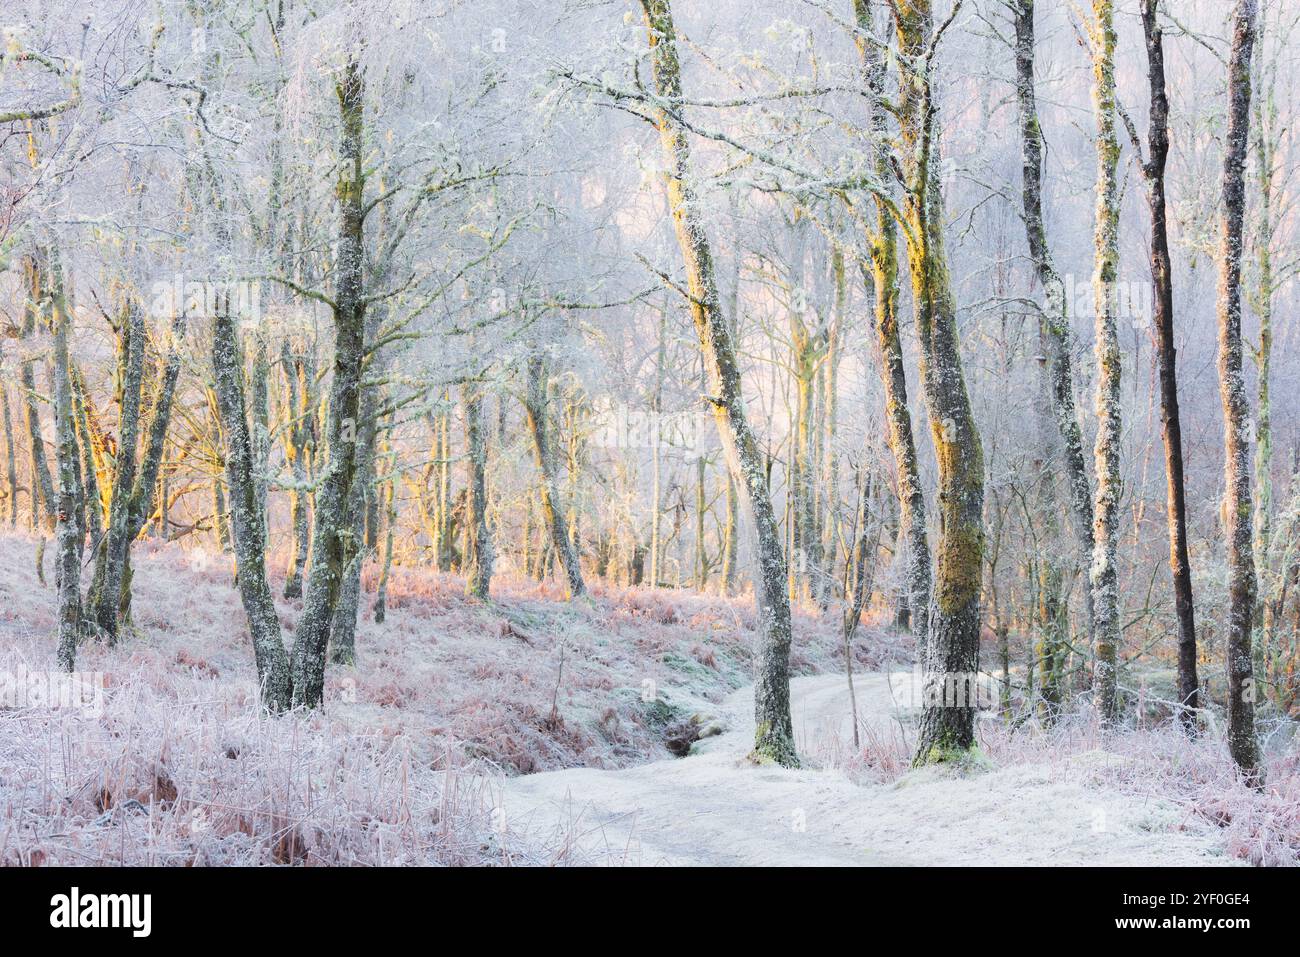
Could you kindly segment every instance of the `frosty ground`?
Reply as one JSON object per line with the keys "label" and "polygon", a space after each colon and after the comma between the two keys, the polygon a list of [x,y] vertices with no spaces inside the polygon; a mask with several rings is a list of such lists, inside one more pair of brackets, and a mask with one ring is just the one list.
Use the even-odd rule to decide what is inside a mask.
{"label": "frosty ground", "polygon": [[[1083,714],[1050,731],[985,715],[980,723],[981,758],[960,768],[908,769],[914,714],[907,641],[890,630],[860,631],[854,648],[863,745],[853,749],[843,657],[833,615],[796,617],[794,704],[802,770],[749,764],[752,600],[600,586],[588,602],[564,603],[552,586],[504,577],[491,604],[470,602],[458,577],[398,569],[390,586],[388,622],[360,625],[357,667],[331,667],[325,711],[267,718],[258,709],[252,658],[228,559],[144,541],[135,548],[134,629],[118,648],[84,645],[78,666],[104,675],[103,708],[90,712],[0,703],[0,861],[10,864],[1142,864],[1294,863],[1300,843],[1300,785],[1293,756],[1273,756],[1264,794],[1239,786],[1214,735],[1189,744],[1167,725],[1126,734],[1103,745]],[[0,537],[0,673],[52,668],[54,595],[37,582],[32,538]],[[297,615],[293,602],[279,609],[287,631]]]}

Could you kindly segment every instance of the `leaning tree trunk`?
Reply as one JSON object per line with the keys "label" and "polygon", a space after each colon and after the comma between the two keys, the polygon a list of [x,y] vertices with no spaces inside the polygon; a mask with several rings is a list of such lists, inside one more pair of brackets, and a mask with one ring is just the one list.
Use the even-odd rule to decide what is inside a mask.
{"label": "leaning tree trunk", "polygon": [[925,668],[925,699],[915,763],[926,764],[958,758],[974,746],[984,543],[984,457],[962,370],[956,311],[943,238],[944,214],[937,174],[938,127],[932,100],[931,74],[935,43],[930,0],[898,1],[895,18],[902,68],[910,72],[901,83],[900,124],[907,189],[904,205],[916,326],[920,342],[921,378],[938,465],[940,526]]}
{"label": "leaning tree trunk", "polygon": [[1252,780],[1258,777],[1259,750],[1254,730],[1254,686],[1251,648],[1256,586],[1252,541],[1252,500],[1248,402],[1242,366],[1241,309],[1241,269],[1244,208],[1244,172],[1250,117],[1250,66],[1255,36],[1256,0],[1239,0],[1234,17],[1234,29],[1228,72],[1228,124],[1222,183],[1223,203],[1218,316],[1218,368],[1225,423],[1225,517],[1228,540],[1228,578],[1229,606],[1227,626],[1228,742],[1233,759],[1244,774]]}
{"label": "leaning tree trunk", "polygon": [[328,459],[315,504],[311,562],[303,611],[291,656],[292,682],[295,705],[319,706],[323,698],[325,666],[330,627],[343,578],[350,529],[347,505],[357,457],[359,397],[362,387],[367,305],[365,300],[364,199],[364,83],[359,63],[351,59],[344,67],[336,88],[342,126],[340,149],[340,173],[337,184],[339,223],[334,269],[336,288],[333,301],[334,339],[334,364],[327,425]]}
{"label": "leaning tree trunk", "polygon": [[[928,619],[932,585],[931,556],[926,527],[926,509],[910,412],[902,344],[898,323],[897,230],[894,217],[881,198],[877,196],[875,225],[870,236],[870,265],[862,267],[873,288],[875,329],[881,355],[881,377],[884,390],[889,449],[894,457],[902,539],[906,546],[906,566],[904,570],[905,620],[916,640],[916,660],[924,665],[929,631]],[[868,87],[873,93],[870,128],[875,145],[874,169],[881,182],[891,182],[888,118],[882,102],[885,95],[885,64],[879,45],[866,37],[874,35],[872,11],[867,0],[855,0],[855,13],[862,36],[858,42],[859,55]]]}
{"label": "leaning tree trunk", "polygon": [[540,478],[539,486],[543,521],[555,553],[559,556],[565,574],[569,599],[586,595],[586,587],[580,567],[578,554],[569,535],[557,504],[557,487],[552,447],[549,437],[549,418],[547,406],[547,377],[545,359],[535,352],[527,360],[527,377],[524,406],[528,425],[533,441],[534,455]]}
{"label": "leaning tree trunk", "polygon": [[[1092,489],[1088,474],[1074,391],[1070,325],[1064,285],[1057,271],[1047,238],[1042,207],[1043,141],[1037,109],[1034,77],[1035,49],[1034,0],[1018,0],[1015,12],[1017,82],[1022,152],[1022,201],[1030,258],[1045,296],[1045,307],[1039,322],[1048,397],[1060,440],[1060,448],[1053,448],[1049,463],[1058,457],[1068,492],[1069,512],[1082,567],[1090,566],[1094,545]],[[1083,589],[1083,608],[1086,629],[1091,640],[1094,626],[1091,588]]]}
{"label": "leaning tree trunk", "polygon": [[[729,327],[720,307],[712,249],[701,222],[699,201],[690,182],[690,150],[687,135],[678,116],[660,106],[655,110],[666,166],[666,192],[687,277],[691,313],[708,372],[715,422],[733,475],[746,498],[755,524],[757,569],[755,580],[760,646],[756,661],[755,709],[756,725],[755,756],[789,766],[797,766],[789,699],[789,653],[791,641],[791,612],[786,586],[787,566],[756,440],[746,417],[740,372]],[[655,94],[681,110],[682,86],[670,0],[641,0],[648,32]]]}
{"label": "leaning tree trunk", "polygon": [[486,476],[487,454],[481,423],[482,413],[482,392],[476,384],[468,383],[463,387],[467,451],[468,483],[468,525],[472,543],[472,552],[467,576],[467,594],[483,601],[489,598],[494,556],[490,529],[487,520],[487,495]]}
{"label": "leaning tree trunk", "polygon": [[1120,150],[1116,130],[1116,96],[1114,72],[1115,33],[1113,0],[1093,0],[1093,20],[1089,31],[1092,50],[1093,79],[1092,96],[1097,128],[1097,163],[1094,294],[1096,340],[1095,351],[1098,368],[1096,411],[1098,426],[1094,452],[1097,475],[1093,560],[1090,577],[1094,607],[1096,640],[1094,686],[1095,701],[1103,723],[1110,726],[1118,719],[1117,653],[1120,636],[1118,577],[1118,529],[1122,480],[1120,472],[1121,420],[1121,357],[1117,326],[1117,289],[1119,206],[1117,169]]}
{"label": "leaning tree trunk", "polygon": [[1152,230],[1150,254],[1154,299],[1154,319],[1167,483],[1167,509],[1171,568],[1178,625],[1178,658],[1179,720],[1188,733],[1196,732],[1199,689],[1197,670],[1197,650],[1191,572],[1187,536],[1187,520],[1182,441],[1176,374],[1176,348],[1174,337],[1172,269],[1166,225],[1165,170],[1169,146],[1168,129],[1168,103],[1164,65],[1162,31],[1157,18],[1159,0],[1142,0],[1142,18],[1148,57],[1148,80],[1150,92],[1149,154],[1143,166]]}

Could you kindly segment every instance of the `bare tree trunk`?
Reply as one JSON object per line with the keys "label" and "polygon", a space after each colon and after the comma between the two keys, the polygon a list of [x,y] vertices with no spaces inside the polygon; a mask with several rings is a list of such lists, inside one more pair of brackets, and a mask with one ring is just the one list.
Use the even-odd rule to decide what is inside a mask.
{"label": "bare tree trunk", "polygon": [[285,454],[290,466],[293,482],[290,497],[292,548],[290,564],[283,592],[285,598],[297,598],[302,596],[302,579],[308,558],[310,542],[310,518],[309,461],[313,423],[312,384],[305,357],[293,355],[286,340],[282,345],[281,364],[286,386],[288,414],[291,418],[285,445]]}
{"label": "bare tree trunk", "polygon": [[[359,401],[359,429],[356,439],[356,456],[351,486],[346,501],[346,520],[351,523],[351,533],[345,537],[344,558],[344,575],[335,609],[329,638],[331,659],[336,664],[356,664],[355,637],[361,602],[363,563],[378,550],[371,542],[371,534],[377,535],[377,518],[371,514],[370,505],[376,501],[376,458],[383,398],[380,386],[365,387]],[[384,313],[384,306],[368,309],[365,318],[364,344],[373,343],[377,338]],[[382,347],[365,348],[370,358],[364,369],[372,376],[383,375]],[[381,286],[384,280],[381,269],[374,281]],[[448,447],[445,452],[449,459],[450,451]]]}
{"label": "bare tree trunk", "polygon": [[433,419],[437,482],[434,515],[435,521],[433,539],[436,568],[440,571],[448,571],[452,568],[454,551],[451,494],[451,422],[452,402],[450,390],[445,390],[443,396],[443,411]]}
{"label": "bare tree trunk", "polygon": [[[876,333],[881,355],[881,379],[884,387],[889,446],[895,462],[901,533],[907,564],[903,572],[906,622],[915,638],[917,662],[925,663],[929,629],[929,612],[932,582],[930,550],[926,528],[926,510],[908,401],[906,373],[898,324],[897,230],[893,214],[878,197],[874,230],[869,237],[871,253],[869,275],[873,289]],[[889,122],[881,100],[885,95],[885,63],[879,45],[861,37],[857,45],[868,87],[872,92],[871,134],[877,145],[873,167],[884,183],[893,179],[887,135]],[[853,0],[859,30],[874,37],[873,14],[868,0]]]}
{"label": "bare tree trunk", "polygon": [[728,468],[726,476],[725,523],[723,538],[722,575],[722,588],[724,594],[730,594],[734,591],[737,560],[739,520],[739,502],[737,485],[734,477]]}
{"label": "bare tree trunk", "polygon": [[292,684],[295,704],[316,707],[322,703],[329,633],[345,567],[349,533],[348,499],[358,456],[357,440],[362,424],[358,422],[366,325],[364,226],[364,85],[360,65],[352,59],[343,67],[336,88],[342,126],[340,148],[341,170],[337,186],[340,216],[335,266],[336,286],[332,308],[334,323],[334,365],[328,416],[328,461],[315,502],[311,565],[307,583],[304,609],[291,655]]}
{"label": "bare tree trunk", "polygon": [[567,594],[570,599],[583,597],[587,591],[579,562],[579,557],[568,534],[559,508],[552,447],[550,437],[547,391],[547,373],[545,359],[536,351],[527,360],[527,377],[524,406],[528,425],[533,440],[534,454],[539,473],[539,487],[543,523],[550,536],[550,542],[562,565],[566,578]]}
{"label": "bare tree trunk", "polygon": [[[1034,0],[1017,0],[1015,11],[1017,79],[1016,85],[1021,127],[1023,208],[1030,257],[1047,302],[1039,322],[1049,402],[1062,443],[1047,460],[1050,469],[1059,452],[1068,494],[1070,519],[1078,545],[1079,563],[1086,568],[1091,564],[1094,543],[1092,489],[1088,475],[1074,393],[1070,325],[1064,286],[1056,269],[1047,238],[1042,207],[1043,141],[1036,104]],[[1091,588],[1082,590],[1085,627],[1091,640],[1094,628]]]}
{"label": "bare tree trunk", "polygon": [[661,562],[663,547],[661,535],[662,471],[663,407],[662,398],[666,356],[666,328],[668,307],[666,303],[660,311],[658,329],[658,347],[656,353],[656,379],[655,392],[652,402],[652,452],[651,525],[649,574],[651,587],[658,588],[661,580]]}
{"label": "bare tree trunk", "polygon": [[117,641],[125,566],[132,533],[132,493],[135,487],[145,344],[144,314],[137,302],[129,301],[125,306],[122,318],[122,347],[124,351],[121,413],[110,503],[109,518],[103,545],[103,573],[91,595],[91,615],[100,634],[111,645]]}
{"label": "bare tree trunk", "polygon": [[238,585],[252,640],[263,706],[272,713],[288,708],[292,700],[290,663],[282,641],[280,625],[265,568],[265,526],[253,477],[254,453],[248,427],[244,397],[243,370],[237,339],[236,323],[223,307],[214,319],[212,349],[213,370],[225,445],[226,474],[231,493],[231,516]]}
{"label": "bare tree trunk", "polygon": [[261,327],[251,330],[252,348],[248,380],[251,392],[250,405],[250,423],[254,460],[254,484],[263,517],[267,519],[267,500],[268,486],[267,471],[270,447],[269,410],[269,391],[270,369],[265,332]]}
{"label": "bare tree trunk", "polygon": [[49,253],[48,264],[53,334],[54,412],[57,439],[56,454],[58,479],[57,510],[58,660],[63,671],[72,672],[75,667],[76,646],[82,630],[82,605],[80,588],[82,548],[84,527],[79,516],[83,513],[81,501],[80,461],[73,403],[68,350],[68,334],[72,316],[65,299],[61,264],[56,250]]}
{"label": "bare tree trunk", "polygon": [[1176,348],[1174,338],[1172,268],[1166,226],[1165,169],[1169,146],[1168,131],[1168,104],[1163,56],[1162,31],[1158,21],[1159,0],[1142,0],[1142,18],[1148,57],[1148,78],[1150,91],[1149,154],[1143,165],[1152,230],[1150,259],[1154,296],[1154,329],[1159,376],[1167,486],[1167,507],[1171,568],[1178,625],[1178,682],[1180,703],[1179,720],[1188,733],[1196,732],[1199,689],[1196,660],[1197,650],[1191,572],[1187,536],[1187,520],[1181,428],[1176,375]]}
{"label": "bare tree trunk", "polygon": [[[37,398],[34,369],[34,359],[24,357],[20,364],[20,385],[23,395],[30,449],[30,491],[32,528],[53,529],[55,508],[53,481],[47,461]],[[24,267],[28,288],[28,300],[25,304],[21,335],[24,340],[32,337],[37,331],[42,303],[46,295],[43,285],[45,265],[39,256],[27,257]],[[44,541],[43,537],[38,551],[43,551]],[[43,564],[38,557],[38,568]]]}
{"label": "bare tree trunk", "polygon": [[1233,36],[1228,72],[1228,123],[1222,183],[1223,203],[1219,293],[1218,367],[1225,422],[1225,519],[1227,527],[1229,608],[1227,625],[1228,743],[1233,759],[1249,780],[1258,781],[1259,751],[1254,729],[1255,694],[1251,648],[1256,586],[1252,541],[1252,500],[1248,402],[1242,367],[1241,310],[1241,269],[1244,208],[1244,171],[1250,119],[1250,68],[1255,36],[1257,0],[1239,0],[1235,10]]}
{"label": "bare tree trunk", "polygon": [[372,389],[362,396],[360,413],[361,431],[357,438],[357,452],[352,484],[347,500],[346,520],[351,523],[350,533],[346,535],[343,566],[343,574],[329,635],[330,659],[334,664],[356,664],[356,630],[360,606],[363,565],[372,551],[366,537],[367,523],[367,503],[373,496],[374,467],[378,428],[376,420],[378,401]]}
{"label": "bare tree trunk", "polygon": [[815,499],[816,473],[814,458],[814,391],[819,367],[824,356],[824,337],[822,329],[810,326],[807,320],[809,304],[805,283],[805,261],[809,221],[804,211],[796,206],[789,227],[794,239],[789,264],[789,294],[788,315],[791,358],[795,390],[789,470],[788,527],[790,542],[790,600],[807,602],[811,598],[820,563],[820,538],[816,530]]}
{"label": "bare tree trunk", "polygon": [[463,388],[463,402],[465,409],[468,479],[468,523],[473,549],[467,575],[467,594],[484,601],[489,599],[494,560],[494,548],[487,518],[487,489],[486,482],[487,452],[481,423],[482,415],[482,392],[475,384],[466,384]]}
{"label": "bare tree trunk", "polygon": [[74,363],[70,368],[74,407],[82,458],[82,512],[84,516],[84,528],[92,549],[99,549],[103,531],[102,523],[103,515],[100,493],[98,468],[99,456],[95,446],[99,440],[92,426],[89,402],[83,377]]}
{"label": "bare tree trunk", "polygon": [[1097,161],[1094,294],[1096,338],[1095,351],[1098,368],[1096,407],[1098,426],[1095,448],[1097,483],[1094,523],[1094,550],[1091,574],[1096,634],[1095,699],[1103,723],[1110,725],[1118,720],[1117,659],[1120,635],[1118,576],[1118,552],[1119,503],[1122,487],[1120,470],[1122,358],[1116,325],[1119,209],[1117,169],[1120,149],[1116,132],[1116,109],[1114,67],[1115,34],[1113,0],[1093,0],[1093,17],[1089,31],[1094,75],[1092,95],[1097,128]]}
{"label": "bare tree trunk", "polygon": [[382,624],[386,618],[387,593],[389,577],[393,561],[395,530],[397,515],[395,496],[395,489],[398,472],[397,465],[397,453],[391,448],[391,424],[383,445],[384,456],[388,463],[383,480],[383,502],[384,540],[379,579],[376,589],[376,596],[372,606],[372,619],[377,624]]}
{"label": "bare tree trunk", "polygon": [[842,627],[847,679],[850,699],[854,749],[860,747],[857,704],[852,672],[853,656],[852,640],[859,625],[862,614],[871,595],[876,553],[883,523],[874,519],[871,513],[872,489],[871,475],[867,473],[861,480],[861,492],[854,530],[853,548],[849,556],[849,582],[848,607],[845,612]]}
{"label": "bare tree trunk", "polygon": [[1255,479],[1257,493],[1254,521],[1254,543],[1261,596],[1256,609],[1256,636],[1253,649],[1255,668],[1271,694],[1277,694],[1276,608],[1274,598],[1280,577],[1274,569],[1272,556],[1274,493],[1272,477],[1273,449],[1271,382],[1273,343],[1273,301],[1275,286],[1273,252],[1276,224],[1273,211],[1273,178],[1276,171],[1279,138],[1286,134],[1277,130],[1278,114],[1275,95],[1276,72],[1265,70],[1264,56],[1255,56],[1254,73],[1259,78],[1252,93],[1254,120],[1253,140],[1259,201],[1257,236],[1255,241],[1257,276],[1255,307],[1259,321],[1259,346],[1255,354],[1257,377]]}
{"label": "bare tree trunk", "polygon": [[10,528],[16,528],[18,515],[18,485],[16,464],[15,441],[16,437],[12,420],[8,381],[0,383],[0,405],[2,405],[3,423],[6,440],[6,468],[9,520]]}
{"label": "bare tree trunk", "polygon": [[[756,663],[755,707],[756,725],[755,756],[789,766],[797,766],[789,699],[789,652],[791,640],[791,612],[785,585],[787,565],[757,443],[746,416],[741,380],[729,326],[720,308],[712,249],[699,217],[699,206],[691,182],[689,141],[680,121],[664,108],[657,108],[656,115],[667,171],[664,183],[687,276],[691,312],[707,368],[715,421],[734,477],[746,496],[755,524],[757,572],[755,584],[760,642]],[[655,92],[663,100],[680,105],[682,90],[675,31],[669,0],[641,0],[648,32]]]}
{"label": "bare tree trunk", "polygon": [[129,501],[128,547],[140,534],[154,511],[158,482],[181,362],[180,341],[184,331],[184,317],[175,317],[167,334],[165,358],[150,411],[143,456]]}
{"label": "bare tree trunk", "polygon": [[[220,474],[214,474],[211,487],[213,502],[213,526],[218,548],[222,553],[231,551],[232,543],[229,522],[230,517],[225,494],[225,484]],[[216,438],[218,442],[224,442],[219,430]],[[224,458],[219,464],[224,472],[226,464]]]}
{"label": "bare tree trunk", "polygon": [[931,88],[932,59],[936,48],[930,0],[915,0],[897,5],[895,20],[902,64],[911,74],[901,85],[900,124],[907,189],[904,201],[916,325],[921,347],[921,377],[938,464],[940,520],[935,583],[929,614],[926,665],[926,695],[915,762],[920,765],[958,758],[974,745],[984,541],[983,523],[984,459],[962,369],[954,299],[943,238],[945,220],[937,173],[939,138]]}
{"label": "bare tree trunk", "polygon": [[818,598],[820,607],[824,610],[831,606],[838,580],[836,574],[836,547],[841,523],[839,496],[840,473],[838,451],[836,447],[838,419],[838,373],[847,312],[847,286],[844,247],[838,242],[833,245],[831,267],[834,286],[833,317],[827,332],[826,357],[824,362],[822,455],[824,492],[821,549],[825,564]]}

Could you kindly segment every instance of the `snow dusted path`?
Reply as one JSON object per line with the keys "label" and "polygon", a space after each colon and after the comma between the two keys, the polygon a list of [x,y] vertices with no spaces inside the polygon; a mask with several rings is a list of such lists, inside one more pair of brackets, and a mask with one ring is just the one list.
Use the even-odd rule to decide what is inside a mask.
{"label": "snow dusted path", "polygon": [[[1217,832],[1163,802],[1083,785],[1086,765],[1068,761],[1001,768],[963,778],[938,767],[909,773],[896,783],[858,786],[834,769],[755,767],[744,760],[753,734],[751,688],[733,694],[720,709],[731,730],[700,743],[695,754],[623,770],[571,769],[500,780],[495,795],[509,832],[528,840],[575,848],[577,861],[640,865],[1198,865],[1235,863],[1219,853]],[[851,735],[847,681],[841,674],[795,679],[792,688],[797,742],[802,756],[848,752]],[[911,675],[867,674],[854,679],[859,708],[868,734],[898,734],[896,721],[911,699]]]}

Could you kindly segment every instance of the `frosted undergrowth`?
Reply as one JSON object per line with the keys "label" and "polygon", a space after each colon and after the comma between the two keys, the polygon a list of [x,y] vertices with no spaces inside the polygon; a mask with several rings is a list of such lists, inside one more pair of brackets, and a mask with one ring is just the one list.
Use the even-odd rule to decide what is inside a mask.
{"label": "frosted undergrowth", "polygon": [[[1300,866],[1300,759],[1293,742],[1274,735],[1264,760],[1266,786],[1259,792],[1241,783],[1218,728],[1214,727],[1190,741],[1172,719],[1137,729],[1129,729],[1102,739],[1094,715],[1086,709],[1064,715],[1054,727],[1044,727],[1035,721],[1012,724],[985,713],[977,726],[983,769],[1033,769],[1057,781],[1070,781],[1171,806],[1178,811],[1167,827],[1178,832],[1207,823],[1220,829],[1224,851],[1234,858],[1260,866]],[[845,735],[821,734],[813,739],[814,756],[821,765],[839,769],[862,785],[897,783],[908,777],[915,739],[914,727],[905,714],[888,721],[863,722],[860,747],[854,750]]]}
{"label": "frosted undergrowth", "polygon": [[[145,542],[134,548],[134,631],[114,650],[90,641],[79,648],[78,671],[101,674],[104,686],[99,709],[52,709],[21,702],[0,703],[0,861],[8,863],[253,864],[538,863],[575,860],[563,833],[541,842],[516,840],[495,813],[483,771],[509,775],[566,767],[621,767],[667,756],[672,728],[749,680],[752,601],[596,586],[590,602],[562,603],[558,585],[503,579],[493,584],[498,600],[487,606],[466,600],[459,577],[397,568],[389,583],[387,624],[375,627],[366,614],[358,630],[358,666],[330,667],[324,711],[268,719],[258,712],[252,655],[228,559]],[[41,674],[54,667],[54,593],[36,581],[31,538],[0,536],[0,675]],[[806,673],[837,666],[835,635],[804,618],[794,658],[795,669]],[[301,606],[280,601],[280,617],[289,635]]]}

